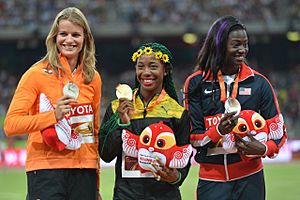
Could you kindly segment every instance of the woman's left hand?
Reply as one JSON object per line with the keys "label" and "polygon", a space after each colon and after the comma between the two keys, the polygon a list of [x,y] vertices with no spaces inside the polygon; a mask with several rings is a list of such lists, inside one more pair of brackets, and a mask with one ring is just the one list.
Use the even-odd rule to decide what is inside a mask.
{"label": "woman's left hand", "polygon": [[236,136],[235,134],[236,143],[236,147],[239,153],[245,155],[253,155],[262,156],[264,155],[266,150],[266,146],[260,142],[256,139],[250,134],[248,136],[250,139],[250,141],[246,141],[244,140],[237,134]]}
{"label": "woman's left hand", "polygon": [[97,192],[96,196],[96,200],[102,200],[102,198],[100,192]]}
{"label": "woman's left hand", "polygon": [[179,177],[179,171],[176,169],[172,168],[168,168],[164,166],[162,162],[158,159],[153,163],[150,164],[155,168],[156,172],[153,172],[154,175],[156,180],[170,183],[177,181]]}

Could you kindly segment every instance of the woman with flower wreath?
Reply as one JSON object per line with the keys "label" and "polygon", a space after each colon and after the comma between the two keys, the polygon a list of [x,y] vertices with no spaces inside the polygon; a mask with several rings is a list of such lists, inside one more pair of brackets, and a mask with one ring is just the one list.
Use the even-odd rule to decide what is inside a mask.
{"label": "woman with flower wreath", "polygon": [[124,151],[122,145],[122,130],[126,129],[136,135],[140,135],[145,128],[153,123],[162,122],[170,127],[174,132],[177,146],[182,146],[189,143],[189,118],[186,110],[179,104],[172,77],[172,57],[171,53],[164,45],[157,43],[149,43],[141,46],[132,56],[132,60],[135,64],[136,74],[135,76],[136,80],[132,101],[125,99],[114,99],[108,107],[100,129],[99,146],[100,157],[106,162],[111,162],[116,156],[115,172],[116,174],[113,200],[152,199],[158,200],[169,199],[176,200],[181,198],[179,187],[183,182],[187,175],[189,170],[190,164],[185,167],[180,169],[170,168],[164,166],[160,168],[157,166],[162,166],[162,161],[158,159],[156,163],[151,163],[156,170],[151,176],[147,176],[134,169],[138,167],[137,160],[124,155]]}

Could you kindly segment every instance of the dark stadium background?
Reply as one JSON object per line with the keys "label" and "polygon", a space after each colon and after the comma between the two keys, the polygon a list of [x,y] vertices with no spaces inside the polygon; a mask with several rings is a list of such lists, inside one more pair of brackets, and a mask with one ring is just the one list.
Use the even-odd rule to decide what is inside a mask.
{"label": "dark stadium background", "polygon": [[[230,14],[240,19],[247,26],[250,42],[250,50],[247,58],[250,65],[269,78],[273,85],[289,132],[289,141],[296,141],[300,139],[300,9],[300,0],[253,0],[249,1],[239,0],[109,0],[68,0],[64,1],[56,0],[0,0],[0,183],[0,199],[23,199],[26,190],[25,183],[24,169],[19,167],[8,168],[2,160],[4,149],[18,147],[25,148],[27,135],[8,138],[3,134],[3,121],[9,104],[20,76],[35,62],[46,54],[45,39],[56,14],[66,6],[75,6],[82,10],[87,17],[95,39],[97,63],[97,68],[101,74],[103,82],[102,102],[101,115],[103,116],[107,105],[115,96],[115,86],[119,83],[127,83],[133,86],[134,76],[134,67],[131,61],[131,55],[142,42],[159,42],[164,44],[173,52],[175,84],[180,97],[185,78],[192,72],[197,53],[212,22],[222,15]],[[299,168],[300,151],[299,142],[293,146],[294,150],[288,158],[290,164],[270,165],[266,168],[268,194],[274,199],[292,199],[300,195],[299,190],[295,189],[296,181],[300,179],[293,175]],[[113,181],[113,170],[104,172],[102,180]],[[192,185],[184,185],[184,191],[194,190],[196,180],[192,179]],[[6,186],[6,182],[19,185],[19,190],[15,191]],[[110,197],[112,188],[105,189],[103,197]],[[186,41],[182,40],[186,33],[192,33]],[[194,168],[190,177],[195,176],[197,172]],[[284,190],[290,197],[282,195]],[[18,196],[13,196],[12,192],[17,192]],[[288,145],[287,150],[293,149]],[[273,171],[276,175],[270,175]]]}

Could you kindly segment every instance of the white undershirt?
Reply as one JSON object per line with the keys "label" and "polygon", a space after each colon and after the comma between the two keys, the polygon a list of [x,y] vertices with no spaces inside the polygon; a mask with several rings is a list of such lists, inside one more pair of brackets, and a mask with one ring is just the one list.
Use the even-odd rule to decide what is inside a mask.
{"label": "white undershirt", "polygon": [[234,75],[223,75],[224,82],[226,83],[227,87],[226,97],[227,99],[230,95],[230,87],[231,83],[233,83],[235,79],[236,75],[237,74],[232,74]]}

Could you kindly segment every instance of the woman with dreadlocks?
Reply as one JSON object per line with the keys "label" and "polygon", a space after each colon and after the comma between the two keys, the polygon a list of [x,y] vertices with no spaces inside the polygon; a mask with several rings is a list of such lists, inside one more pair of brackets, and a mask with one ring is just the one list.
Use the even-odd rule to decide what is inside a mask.
{"label": "woman with dreadlocks", "polygon": [[159,168],[156,164],[162,165],[162,160],[152,164],[155,169],[152,176],[148,177],[138,173],[128,173],[128,168],[135,169],[137,165],[137,161],[131,160],[124,155],[124,147],[122,147],[122,130],[126,129],[139,136],[145,128],[154,123],[162,122],[170,127],[174,132],[177,146],[182,146],[189,143],[189,121],[187,111],[179,104],[172,77],[172,56],[170,52],[164,45],[157,43],[149,43],[141,46],[132,56],[132,60],[135,64],[136,75],[135,73],[136,82],[132,100],[122,99],[112,101],[106,111],[100,130],[99,150],[100,156],[105,162],[111,162],[116,156],[117,158],[115,169],[116,177],[115,181],[114,196],[114,200],[151,199],[161,200],[164,199],[173,200],[181,199],[179,188],[188,174],[190,164],[183,168],[179,169],[164,167]]}
{"label": "woman with dreadlocks", "polygon": [[[193,146],[198,150],[195,159],[200,164],[199,179],[197,190],[197,199],[204,199],[209,200],[220,199],[265,199],[265,188],[262,162],[261,158],[266,156],[273,158],[278,154],[280,149],[286,141],[287,137],[283,120],[273,88],[267,78],[256,71],[250,68],[246,62],[246,56],[248,52],[248,38],[245,26],[235,18],[231,16],[225,16],[220,18],[213,24],[208,32],[204,43],[197,57],[195,72],[187,78],[185,85],[185,103],[186,107],[189,112],[191,121],[191,134],[190,139]],[[236,142],[230,152],[224,146],[225,139],[236,127],[241,128],[247,128],[237,126],[239,116],[237,112],[225,112],[224,104],[228,98],[238,100],[242,110],[252,110],[260,114],[265,120],[270,132],[266,142],[260,142],[248,133],[249,141],[244,140],[236,135],[231,139]],[[251,155],[253,159],[243,159],[244,155],[248,156]]]}

